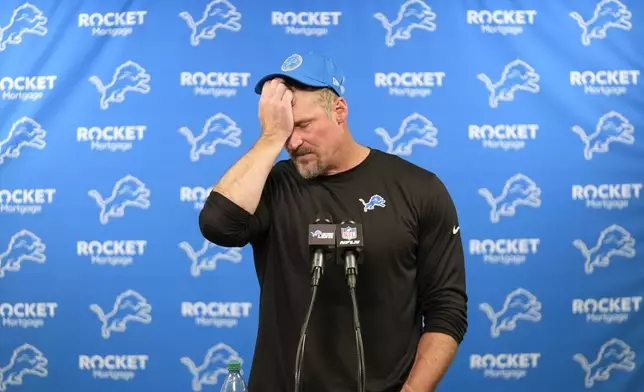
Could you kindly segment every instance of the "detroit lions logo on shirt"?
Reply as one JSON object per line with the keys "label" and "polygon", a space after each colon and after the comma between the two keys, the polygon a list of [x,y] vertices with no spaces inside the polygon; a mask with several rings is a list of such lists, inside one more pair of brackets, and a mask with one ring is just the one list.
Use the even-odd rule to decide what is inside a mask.
{"label": "detroit lions logo on shirt", "polygon": [[368,202],[365,202],[362,198],[358,199],[363,205],[364,207],[364,212],[375,209],[375,207],[380,207],[384,208],[385,206],[386,200],[381,196],[377,194],[376,194],[372,196],[371,196]]}

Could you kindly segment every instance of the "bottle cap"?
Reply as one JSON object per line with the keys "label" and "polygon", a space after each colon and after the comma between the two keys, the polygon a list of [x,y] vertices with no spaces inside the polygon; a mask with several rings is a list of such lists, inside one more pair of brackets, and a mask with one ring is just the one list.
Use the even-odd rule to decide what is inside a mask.
{"label": "bottle cap", "polygon": [[228,370],[231,371],[240,371],[241,367],[240,363],[237,361],[232,361],[228,363]]}

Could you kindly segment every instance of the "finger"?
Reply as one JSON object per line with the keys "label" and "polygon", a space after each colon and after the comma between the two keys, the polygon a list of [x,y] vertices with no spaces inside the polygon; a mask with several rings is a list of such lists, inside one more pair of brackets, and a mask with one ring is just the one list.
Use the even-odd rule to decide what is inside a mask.
{"label": "finger", "polygon": [[283,83],[279,83],[276,87],[274,92],[272,96],[274,98],[277,100],[282,100],[286,91],[288,91],[288,87]]}
{"label": "finger", "polygon": [[282,102],[288,103],[289,105],[292,104],[294,96],[292,91],[289,89],[287,89],[284,93],[283,97],[282,98]]}
{"label": "finger", "polygon": [[275,89],[279,82],[278,80],[274,78],[264,83],[262,90],[261,97],[267,99],[273,97],[275,90]]}
{"label": "finger", "polygon": [[270,81],[265,81],[267,82],[264,82],[262,87],[260,97],[265,97],[268,95],[268,91],[270,87]]}

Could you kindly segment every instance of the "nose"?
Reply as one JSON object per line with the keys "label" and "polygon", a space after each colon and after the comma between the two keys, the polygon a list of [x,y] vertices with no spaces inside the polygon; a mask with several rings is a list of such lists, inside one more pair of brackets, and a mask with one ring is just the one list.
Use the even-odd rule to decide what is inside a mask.
{"label": "nose", "polygon": [[303,141],[302,137],[298,134],[297,130],[294,130],[291,135],[287,140],[287,147],[289,151],[294,151],[302,145]]}

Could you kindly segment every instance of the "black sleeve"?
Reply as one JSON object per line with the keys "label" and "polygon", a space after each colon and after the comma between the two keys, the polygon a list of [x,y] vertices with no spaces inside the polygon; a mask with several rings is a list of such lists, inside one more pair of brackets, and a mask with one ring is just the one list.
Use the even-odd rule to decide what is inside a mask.
{"label": "black sleeve", "polygon": [[242,247],[259,239],[267,230],[270,220],[270,210],[269,206],[270,190],[268,179],[255,213],[251,214],[218,192],[212,191],[206,200],[205,204],[199,215],[199,225],[202,235],[211,242],[224,247]]}
{"label": "black sleeve", "polygon": [[460,344],[467,330],[467,302],[464,255],[457,213],[454,203],[444,184],[438,177],[434,176],[430,183],[425,185],[429,191],[424,191],[420,203],[419,243],[417,257],[418,298],[424,320],[423,332],[440,332],[450,335]]}

